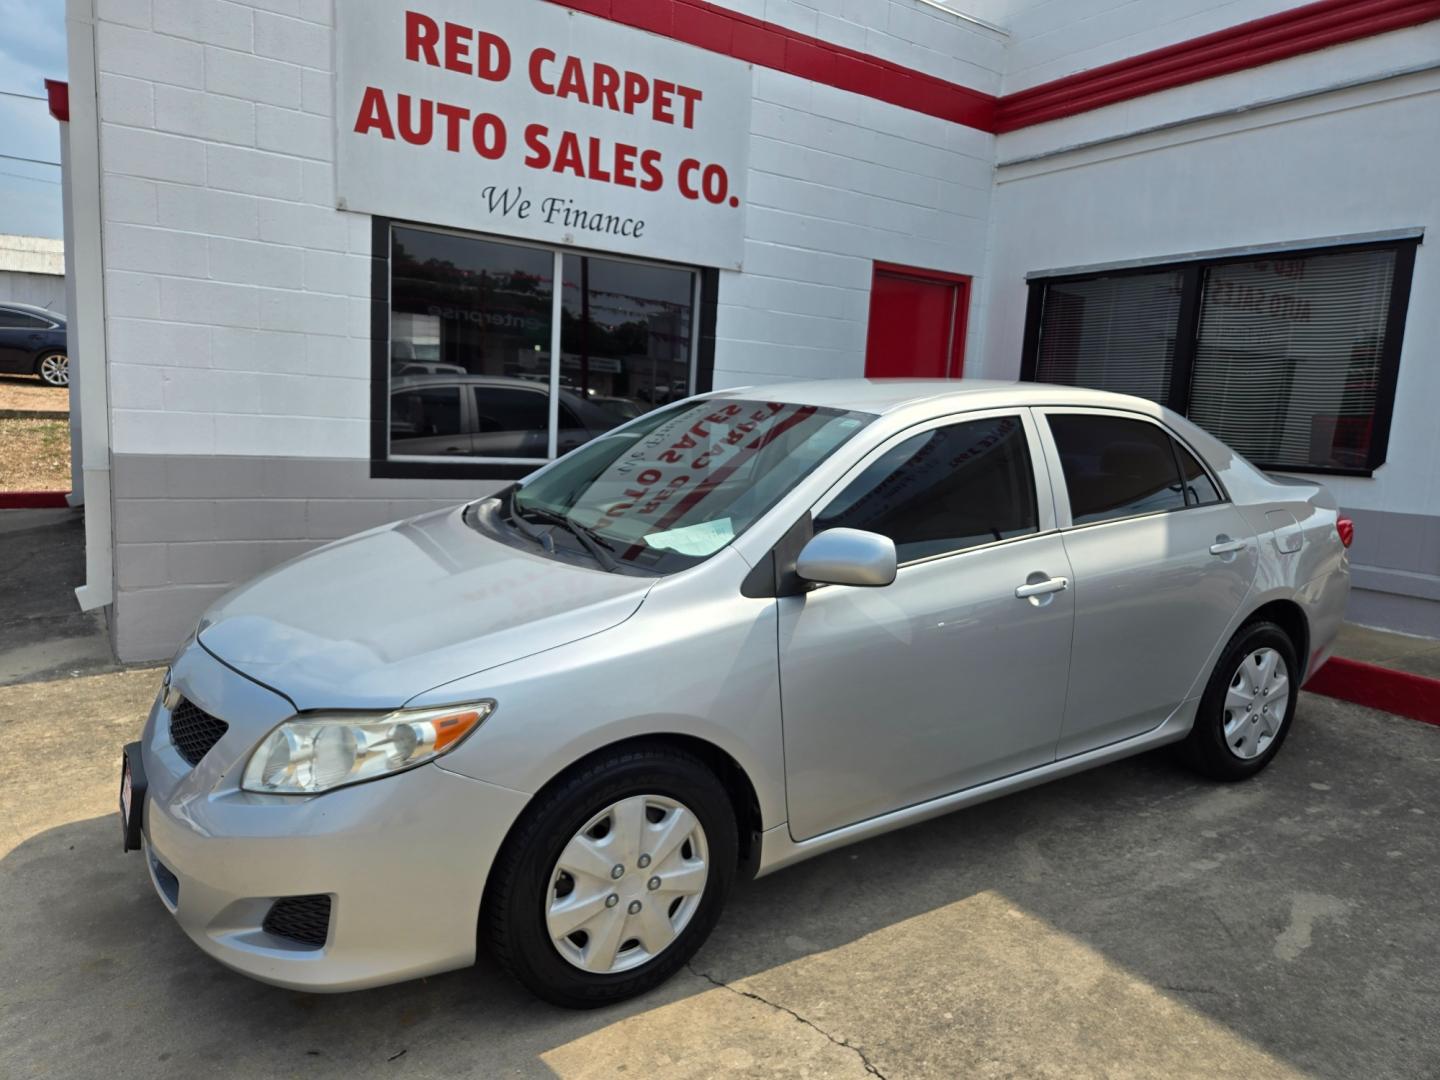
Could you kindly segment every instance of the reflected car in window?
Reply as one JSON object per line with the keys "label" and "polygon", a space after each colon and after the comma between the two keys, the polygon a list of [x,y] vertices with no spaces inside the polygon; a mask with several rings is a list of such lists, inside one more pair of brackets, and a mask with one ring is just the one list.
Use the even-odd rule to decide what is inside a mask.
{"label": "reflected car in window", "polygon": [[[391,380],[389,428],[392,454],[427,456],[468,456],[498,459],[544,459],[549,455],[549,386],[544,382],[499,376],[437,374],[396,377]],[[558,451],[564,454],[629,419],[611,405],[562,389],[559,396]]]}
{"label": "reflected car in window", "polygon": [[443,374],[448,375],[464,375],[469,373],[464,367],[458,365],[426,361],[392,360],[392,369],[391,374],[395,376]]}
{"label": "reflected car in window", "polygon": [[[1034,384],[841,380],[721,391],[667,405],[608,430],[575,395],[561,396],[588,441],[516,483],[467,503],[344,539],[275,569],[216,602],[172,663],[140,740],[124,749],[122,817],[126,847],[141,849],[161,899],[193,941],[223,963],[265,981],[312,991],[364,988],[469,965],[482,953],[550,1002],[586,1008],[643,993],[680,969],[715,927],[733,882],[980,801],[1172,743],[1204,775],[1244,780],[1270,763],[1295,724],[1299,686],[1327,659],[1346,607],[1352,526],[1320,484],[1269,477],[1184,418],[1136,397]],[[514,379],[431,376],[398,381],[391,416],[399,442],[515,456],[538,451],[549,387]]]}

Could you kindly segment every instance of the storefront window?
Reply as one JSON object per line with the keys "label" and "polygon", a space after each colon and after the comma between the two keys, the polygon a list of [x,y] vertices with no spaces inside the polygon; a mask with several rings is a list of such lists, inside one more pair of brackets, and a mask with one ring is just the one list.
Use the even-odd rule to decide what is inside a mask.
{"label": "storefront window", "polygon": [[1364,468],[1370,453],[1396,253],[1392,250],[1371,250],[1299,259],[1260,260],[1215,267],[1206,276],[1189,409],[1194,420],[1247,456],[1269,463]]}
{"label": "storefront window", "polygon": [[1056,283],[1046,291],[1046,315],[1036,375],[1036,381],[1082,386],[1138,396],[1163,404],[1168,398],[1183,275],[1172,270],[1155,273]]}
{"label": "storefront window", "polygon": [[[566,255],[563,261],[562,354],[560,384],[606,415],[595,418],[613,427],[660,405],[688,396],[690,387],[693,274],[688,271],[591,256]],[[562,427],[562,452],[588,437],[582,432],[572,435]]]}
{"label": "storefront window", "polygon": [[[692,393],[695,271],[577,254],[396,224],[390,230],[388,393],[388,459],[473,459],[514,466],[567,452],[631,418]],[[558,320],[561,356],[551,356]],[[563,273],[562,289],[554,287],[557,269]]]}
{"label": "storefront window", "polygon": [[1115,390],[1150,398],[1185,415],[1260,466],[1280,470],[1367,474],[1384,463],[1416,243],[1396,242],[1238,259],[1200,260],[1175,266],[1033,282],[1023,378]]}

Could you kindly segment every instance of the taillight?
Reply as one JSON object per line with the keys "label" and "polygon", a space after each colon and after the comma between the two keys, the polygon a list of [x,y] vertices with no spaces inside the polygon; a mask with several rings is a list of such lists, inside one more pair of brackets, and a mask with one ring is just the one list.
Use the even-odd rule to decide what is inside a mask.
{"label": "taillight", "polygon": [[1354,523],[1350,518],[1341,516],[1337,519],[1336,528],[1340,539],[1344,547],[1348,549],[1352,544],[1354,536]]}

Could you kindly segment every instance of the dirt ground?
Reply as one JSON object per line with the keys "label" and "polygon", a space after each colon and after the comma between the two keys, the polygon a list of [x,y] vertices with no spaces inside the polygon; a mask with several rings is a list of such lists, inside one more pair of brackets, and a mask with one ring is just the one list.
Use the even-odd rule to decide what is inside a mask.
{"label": "dirt ground", "polygon": [[70,438],[68,421],[0,418],[0,491],[68,491],[70,487]]}
{"label": "dirt ground", "polygon": [[14,410],[52,412],[69,412],[69,394],[67,389],[48,387],[35,377],[15,375],[0,375],[0,412]]}

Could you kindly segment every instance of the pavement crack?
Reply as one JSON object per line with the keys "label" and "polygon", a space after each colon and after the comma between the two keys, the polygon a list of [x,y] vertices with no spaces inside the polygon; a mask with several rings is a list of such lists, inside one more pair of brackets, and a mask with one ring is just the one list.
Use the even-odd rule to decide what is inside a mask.
{"label": "pavement crack", "polygon": [[686,966],[691,974],[708,982],[716,987],[758,1002],[773,1009],[784,1013],[818,1033],[834,1045],[849,1050],[858,1056],[866,1072],[883,1080],[888,1080],[885,1076],[871,1061],[861,1048],[831,1034],[804,1016],[785,1005],[772,1001],[757,993],[735,987],[711,974],[697,970],[692,963],[687,962]]}

